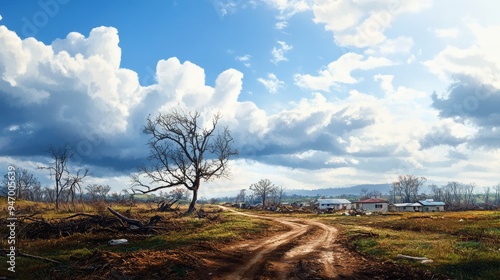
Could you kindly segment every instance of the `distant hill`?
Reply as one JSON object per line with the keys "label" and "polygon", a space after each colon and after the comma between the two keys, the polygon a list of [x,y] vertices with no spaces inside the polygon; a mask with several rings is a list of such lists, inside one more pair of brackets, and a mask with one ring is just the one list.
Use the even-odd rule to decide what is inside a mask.
{"label": "distant hill", "polygon": [[286,192],[287,195],[292,195],[294,194],[304,196],[330,196],[351,195],[349,194],[355,195],[359,195],[362,189],[367,189],[369,193],[371,190],[376,190],[384,194],[388,194],[391,188],[391,184],[363,184],[349,187],[335,188],[326,188],[309,190],[299,189],[287,189]]}

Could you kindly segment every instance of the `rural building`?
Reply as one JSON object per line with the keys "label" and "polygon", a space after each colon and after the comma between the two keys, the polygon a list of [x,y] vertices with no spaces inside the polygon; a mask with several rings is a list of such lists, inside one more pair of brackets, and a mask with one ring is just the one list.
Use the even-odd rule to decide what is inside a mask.
{"label": "rural building", "polygon": [[422,205],[422,211],[425,212],[440,212],[445,211],[445,203],[443,202],[435,201],[432,199],[425,199],[427,200],[418,201],[418,203]]}
{"label": "rural building", "polygon": [[445,211],[445,203],[443,202],[434,201],[433,199],[426,199],[428,200],[423,200],[413,203],[401,203],[393,204],[389,205],[389,207],[390,211],[399,212],[440,212]]}
{"label": "rural building", "polygon": [[422,212],[422,208],[423,206],[419,203],[395,203],[397,204],[393,204],[389,205],[389,210],[395,212]]}
{"label": "rural building", "polygon": [[347,210],[351,209],[351,203],[349,200],[345,199],[317,199],[316,204],[320,210]]}
{"label": "rural building", "polygon": [[361,209],[366,211],[386,213],[388,211],[389,207],[388,208],[389,204],[388,201],[376,198],[369,198],[371,199],[366,199],[358,201],[352,202],[354,204],[354,208],[357,209]]}

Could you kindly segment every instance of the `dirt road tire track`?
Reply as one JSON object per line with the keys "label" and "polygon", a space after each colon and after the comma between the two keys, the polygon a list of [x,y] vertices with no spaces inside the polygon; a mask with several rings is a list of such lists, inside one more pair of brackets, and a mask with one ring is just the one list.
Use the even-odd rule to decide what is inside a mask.
{"label": "dirt road tire track", "polygon": [[223,250],[228,252],[233,251],[240,251],[243,258],[243,264],[233,266],[231,272],[217,276],[217,279],[297,279],[303,278],[296,274],[303,272],[305,264],[314,267],[312,271],[316,279],[335,279],[338,275],[334,263],[335,259],[334,242],[338,232],[336,228],[326,225],[315,220],[257,215],[249,214],[236,211],[225,207],[224,210],[231,211],[238,214],[256,218],[272,220],[282,224],[289,228],[287,232],[278,234],[264,240],[257,240],[247,241],[237,245],[228,247]]}

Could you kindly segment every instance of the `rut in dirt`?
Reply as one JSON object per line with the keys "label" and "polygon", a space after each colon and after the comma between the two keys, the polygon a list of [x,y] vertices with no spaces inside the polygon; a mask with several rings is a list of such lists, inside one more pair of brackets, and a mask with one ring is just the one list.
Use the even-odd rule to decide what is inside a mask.
{"label": "rut in dirt", "polygon": [[237,245],[229,247],[223,250],[236,252],[243,259],[238,264],[226,269],[226,273],[219,275],[216,279],[302,279],[312,277],[323,279],[335,279],[339,275],[335,268],[344,266],[335,266],[336,256],[334,249],[335,239],[337,235],[338,229],[313,220],[281,217],[272,217],[242,213],[226,208],[226,209],[242,215],[275,221],[286,226],[289,230],[266,239],[247,241]]}

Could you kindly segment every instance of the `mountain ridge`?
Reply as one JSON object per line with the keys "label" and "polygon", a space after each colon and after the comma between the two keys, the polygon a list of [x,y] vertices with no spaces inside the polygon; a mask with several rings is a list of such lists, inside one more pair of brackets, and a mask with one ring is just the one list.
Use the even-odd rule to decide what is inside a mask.
{"label": "mountain ridge", "polygon": [[289,195],[312,196],[329,196],[352,195],[359,195],[364,188],[369,192],[372,191],[378,191],[385,195],[388,194],[391,188],[391,184],[385,183],[387,184],[362,184],[349,187],[333,188],[334,187],[329,188],[313,189],[309,190],[303,189],[289,189],[285,190],[286,194]]}

